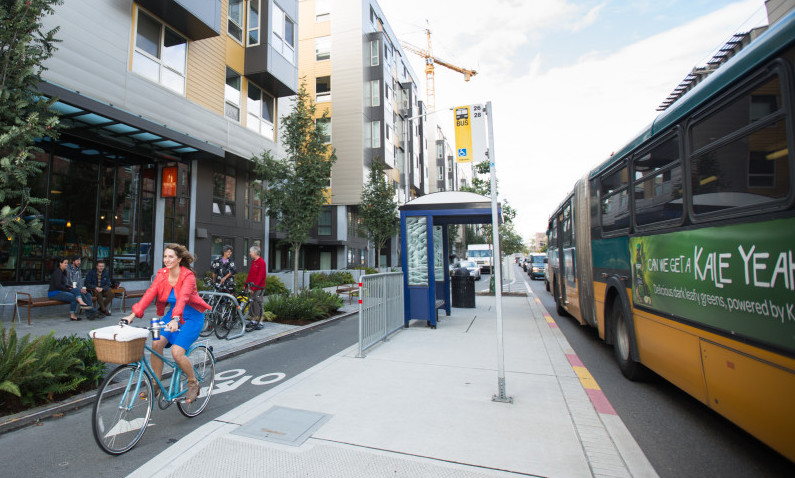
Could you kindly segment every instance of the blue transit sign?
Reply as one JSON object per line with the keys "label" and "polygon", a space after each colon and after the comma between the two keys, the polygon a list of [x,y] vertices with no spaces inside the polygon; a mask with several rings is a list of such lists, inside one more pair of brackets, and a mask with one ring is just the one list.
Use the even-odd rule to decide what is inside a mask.
{"label": "blue transit sign", "polygon": [[457,153],[458,157],[467,157],[467,149],[465,148],[459,148]]}

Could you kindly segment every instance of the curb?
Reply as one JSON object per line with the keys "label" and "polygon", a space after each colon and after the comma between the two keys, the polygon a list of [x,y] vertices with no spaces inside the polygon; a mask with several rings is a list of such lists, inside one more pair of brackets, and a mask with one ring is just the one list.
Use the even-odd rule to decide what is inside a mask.
{"label": "curb", "polygon": [[[96,389],[69,398],[63,401],[38,407],[15,414],[0,418],[0,435],[34,424],[46,419],[61,415],[68,411],[75,410],[93,404],[96,394]],[[216,362],[222,360],[234,357],[278,341],[284,338],[309,330],[321,327],[326,324],[350,317],[358,313],[358,311],[352,311],[320,321],[315,322],[292,330],[269,336],[259,341],[253,341],[223,352],[216,355]]]}

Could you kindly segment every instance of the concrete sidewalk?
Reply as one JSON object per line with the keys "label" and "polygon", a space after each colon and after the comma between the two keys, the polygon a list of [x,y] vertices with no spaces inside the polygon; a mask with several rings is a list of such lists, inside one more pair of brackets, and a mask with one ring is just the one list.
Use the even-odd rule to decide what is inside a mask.
{"label": "concrete sidewalk", "polygon": [[502,297],[506,394],[514,403],[492,402],[498,388],[495,297],[478,296],[475,309],[454,309],[451,317],[443,317],[435,331],[416,321],[367,353],[366,358],[357,358],[355,345],[203,426],[171,446],[129,476],[134,478],[163,477],[243,477],[263,475],[277,477],[465,477],[512,476],[577,477],[656,477],[656,473],[551,318],[528,289],[528,297]]}

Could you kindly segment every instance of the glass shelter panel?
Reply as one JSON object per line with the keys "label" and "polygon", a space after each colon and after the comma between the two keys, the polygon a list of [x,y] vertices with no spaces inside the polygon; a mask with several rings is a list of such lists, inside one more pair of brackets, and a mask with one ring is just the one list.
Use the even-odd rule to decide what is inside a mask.
{"label": "glass shelter panel", "polygon": [[423,217],[408,217],[406,220],[406,237],[408,272],[408,286],[427,286],[429,282],[428,269],[427,219]]}

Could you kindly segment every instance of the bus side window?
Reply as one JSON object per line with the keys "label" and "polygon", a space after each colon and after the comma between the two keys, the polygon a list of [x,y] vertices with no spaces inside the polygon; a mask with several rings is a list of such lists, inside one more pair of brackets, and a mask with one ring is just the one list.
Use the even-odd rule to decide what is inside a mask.
{"label": "bus side window", "polygon": [[628,230],[629,224],[628,170],[625,162],[619,169],[611,171],[600,178],[600,208],[602,229],[606,233],[624,230]]}
{"label": "bus side window", "polygon": [[681,223],[683,212],[683,179],[680,159],[679,136],[675,135],[634,158],[634,200],[635,224],[640,226],[664,222],[669,222]]}
{"label": "bus side window", "polygon": [[760,206],[768,208],[784,207],[791,194],[790,171],[791,146],[787,141],[787,115],[791,114],[783,104],[781,78],[777,75],[772,75],[742,90],[707,114],[696,120],[690,130],[690,142],[692,151],[690,180],[693,212],[697,216],[745,207],[751,213],[757,213]]}

